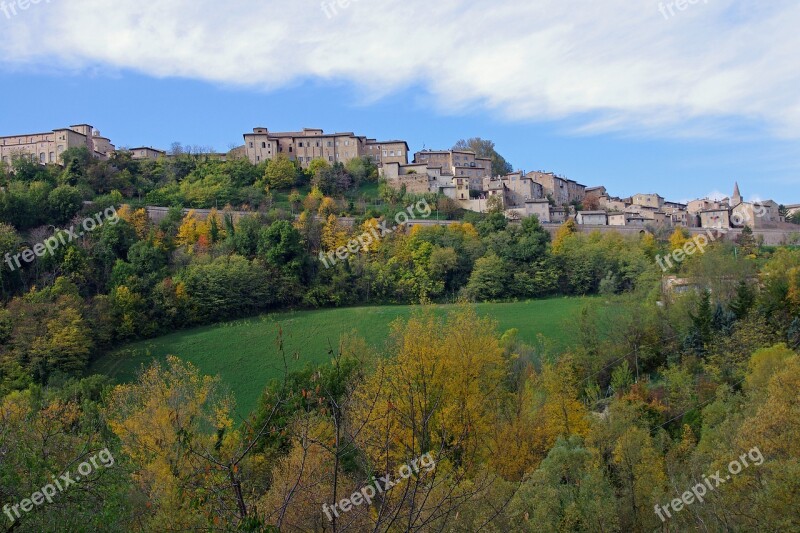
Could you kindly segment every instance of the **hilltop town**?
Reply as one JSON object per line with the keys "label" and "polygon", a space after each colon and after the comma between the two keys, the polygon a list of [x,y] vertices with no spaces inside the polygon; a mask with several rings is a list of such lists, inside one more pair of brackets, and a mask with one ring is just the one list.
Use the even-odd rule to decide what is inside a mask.
{"label": "hilltop town", "polygon": [[[390,187],[410,193],[444,195],[465,210],[481,213],[502,210],[510,220],[536,215],[542,224],[560,224],[570,219],[583,226],[599,226],[643,228],[649,225],[712,229],[740,228],[746,225],[753,229],[786,229],[786,219],[800,212],[800,204],[783,205],[773,200],[762,200],[758,202],[745,201],[736,183],[731,197],[714,199],[704,198],[684,203],[669,201],[655,192],[645,192],[626,197],[613,196],[603,185],[587,186],[553,172],[537,171],[518,171],[495,176],[491,159],[468,149],[423,150],[412,153],[406,140],[381,141],[351,132],[326,133],[321,129],[308,128],[291,132],[273,132],[263,126],[243,135],[244,144],[226,153],[212,154],[219,158],[246,157],[255,165],[284,156],[306,169],[318,158],[329,164],[344,163],[359,158],[367,158],[378,167],[380,176]],[[154,160],[169,156],[166,151],[147,146],[119,149],[90,124],[80,124],[47,132],[0,137],[0,160],[7,165],[17,156],[28,157],[42,165],[60,163],[60,154],[71,148],[85,146],[94,157],[107,160],[116,151],[127,151],[134,160]]]}

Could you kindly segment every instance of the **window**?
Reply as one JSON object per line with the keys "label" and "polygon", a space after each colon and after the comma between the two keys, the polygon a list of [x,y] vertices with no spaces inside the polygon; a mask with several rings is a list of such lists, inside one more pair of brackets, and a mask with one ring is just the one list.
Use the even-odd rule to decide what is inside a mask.
{"label": "window", "polygon": [[316,147],[320,147],[320,143],[318,140],[316,143]]}
{"label": "window", "polygon": [[303,147],[303,142],[299,142],[298,145],[298,147]]}
{"label": "window", "polygon": [[266,142],[262,142],[262,148],[266,148]]}
{"label": "window", "polygon": [[293,151],[293,147],[291,146],[289,146],[289,152],[292,153]]}
{"label": "window", "polygon": [[257,156],[256,159],[258,163],[260,160],[260,156]]}
{"label": "window", "polygon": [[42,164],[46,163],[46,154],[43,152],[39,154],[39,159]]}
{"label": "window", "polygon": [[53,163],[55,160],[55,154],[54,152],[50,152],[49,155],[49,162]]}
{"label": "window", "polygon": [[348,140],[345,141],[345,146],[349,146],[350,145],[350,141]]}
{"label": "window", "polygon": [[333,142],[332,141],[328,141],[327,144],[328,147],[332,147],[333,146]]}
{"label": "window", "polygon": [[388,156],[388,152],[387,150],[383,150],[383,156],[386,157]]}
{"label": "window", "polygon": [[394,150],[393,150],[391,151],[390,152],[390,156],[392,156],[392,158],[395,154]]}
{"label": "window", "polygon": [[250,142],[249,145],[250,148],[254,148],[254,143],[252,142]]}
{"label": "window", "polygon": [[333,156],[329,156],[328,159],[331,162],[333,162],[334,159]]}

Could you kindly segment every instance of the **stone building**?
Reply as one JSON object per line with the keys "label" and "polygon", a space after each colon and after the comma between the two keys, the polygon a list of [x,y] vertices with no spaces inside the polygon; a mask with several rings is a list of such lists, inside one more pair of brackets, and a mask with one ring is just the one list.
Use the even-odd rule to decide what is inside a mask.
{"label": "stone building", "polygon": [[543,186],[521,172],[515,172],[503,177],[502,181],[506,188],[506,203],[510,206],[524,206],[527,201],[546,199]]}
{"label": "stone building", "polygon": [[150,147],[138,147],[127,149],[131,154],[131,158],[135,160],[156,160],[166,155],[165,151],[160,150]]}
{"label": "stone building", "polygon": [[61,164],[60,157],[63,152],[71,148],[80,147],[86,147],[93,156],[100,159],[107,159],[116,149],[109,139],[100,135],[99,131],[87,124],[79,124],[49,132],[7,136],[0,138],[0,159],[3,163],[10,164],[15,157],[24,156],[36,161],[41,164]]}
{"label": "stone building", "polygon": [[586,195],[586,187],[574,181],[557,176],[555,174],[537,171],[529,173],[525,176],[542,185],[545,196],[550,197],[557,206],[561,206],[583,201]]}
{"label": "stone building", "polygon": [[404,165],[408,163],[409,148],[407,142],[399,140],[385,141],[378,141],[374,139],[368,139],[365,148],[365,155],[371,159],[378,166],[389,163],[397,163]]}
{"label": "stone building", "polygon": [[604,226],[608,225],[608,214],[604,211],[578,211],[576,218],[576,222],[580,225],[595,225]]}
{"label": "stone building", "polygon": [[449,150],[445,151],[423,150],[414,154],[414,163],[424,163],[443,168],[443,174],[469,178],[471,190],[481,191],[483,187],[483,178],[492,177],[492,170],[491,159],[477,157],[474,151],[462,150]]}
{"label": "stone building", "polygon": [[637,194],[632,196],[632,204],[644,207],[649,207],[659,209],[663,206],[665,202],[664,198],[657,194]]}
{"label": "stone building", "polygon": [[286,155],[289,159],[298,161],[304,169],[315,159],[322,159],[330,164],[347,162],[353,159],[366,156],[370,157],[378,164],[393,162],[405,165],[408,161],[408,144],[404,141],[390,141],[382,142],[357,135],[352,132],[338,133],[326,133],[321,129],[306,128],[296,132],[270,132],[267,128],[257,127],[250,133],[244,134],[245,152],[251,163],[256,164],[273,159],[280,154]]}

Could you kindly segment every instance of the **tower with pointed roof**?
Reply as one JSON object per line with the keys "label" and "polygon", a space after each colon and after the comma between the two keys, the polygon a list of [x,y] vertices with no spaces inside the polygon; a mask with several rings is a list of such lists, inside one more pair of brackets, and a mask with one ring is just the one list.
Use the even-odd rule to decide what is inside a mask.
{"label": "tower with pointed roof", "polygon": [[731,199],[732,202],[731,207],[734,207],[742,203],[743,200],[740,191],[738,184],[736,181],[733,195]]}

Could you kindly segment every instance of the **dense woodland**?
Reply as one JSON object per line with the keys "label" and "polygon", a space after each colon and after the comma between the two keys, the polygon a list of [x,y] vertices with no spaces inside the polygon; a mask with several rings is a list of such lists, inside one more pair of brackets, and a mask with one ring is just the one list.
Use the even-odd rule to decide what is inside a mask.
{"label": "dense woodland", "polygon": [[[687,234],[656,231],[636,237],[579,233],[572,222],[561,227],[554,238],[533,218],[510,223],[501,212],[467,218],[451,226],[400,229],[328,268],[318,259],[422,199],[448,215],[458,212],[445,198],[411,196],[378,183],[376,170],[366,159],[332,167],[320,162],[305,172],[283,158],[258,167],[235,157],[224,161],[177,148],[169,159],[139,162],[122,155],[98,162],[79,150],[67,152],[63,166],[40,166],[20,158],[0,175],[0,257],[19,251],[113,205],[119,217],[19,269],[1,268],[3,308],[0,312],[0,505],[15,504],[88,456],[107,447],[116,459],[114,467],[99,472],[13,523],[0,514],[0,530],[33,531],[606,531],[798,531],[800,520],[800,250],[762,247],[747,231],[738,243],[716,243],[671,272],[691,281],[683,293],[664,293],[656,257],[684,244]],[[377,349],[350,335],[331,348],[330,364],[285,374],[265,387],[260,407],[246,420],[235,419],[231,391],[176,357],[144,370],[136,382],[115,386],[106,376],[86,376],[90,361],[120,344],[188,327],[282,309],[344,306],[369,303],[423,303],[422,310],[408,321],[395,323],[385,346]],[[555,354],[544,339],[534,347],[475,313],[470,302],[601,294],[572,321],[574,348]],[[321,510],[430,451],[437,467],[419,472],[367,504],[329,520]],[[756,446],[765,458],[663,523],[654,511]],[[444,320],[424,309],[444,301],[462,304]],[[165,220],[151,223],[143,205],[173,206]],[[205,220],[180,208],[218,208]],[[252,216],[233,217],[233,208],[250,208]],[[356,217],[353,228],[340,221],[343,214]],[[358,196],[373,185],[375,197]]]}

